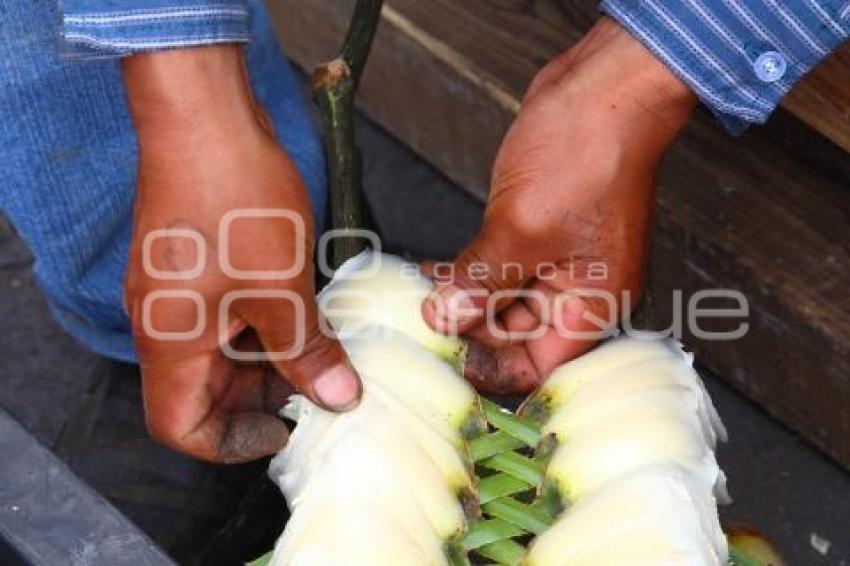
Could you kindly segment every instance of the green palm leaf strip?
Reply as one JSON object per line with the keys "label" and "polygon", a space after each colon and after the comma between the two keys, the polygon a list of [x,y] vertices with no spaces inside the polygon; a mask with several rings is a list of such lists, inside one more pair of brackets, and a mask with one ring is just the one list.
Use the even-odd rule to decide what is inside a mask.
{"label": "green palm leaf strip", "polygon": [[478,493],[483,519],[472,524],[461,545],[478,558],[501,565],[519,565],[525,554],[525,546],[533,536],[542,532],[552,524],[554,515],[551,509],[536,502],[538,489],[543,479],[543,469],[540,463],[531,457],[541,439],[540,424],[511,413],[490,400],[481,398],[481,406],[489,427],[488,432],[470,442],[470,450],[479,480]]}

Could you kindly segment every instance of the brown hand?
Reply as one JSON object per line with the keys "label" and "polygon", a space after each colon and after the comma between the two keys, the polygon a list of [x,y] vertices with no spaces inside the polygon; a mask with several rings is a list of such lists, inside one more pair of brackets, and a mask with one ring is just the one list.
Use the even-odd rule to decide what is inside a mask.
{"label": "brown hand", "polygon": [[[578,44],[542,69],[528,90],[519,115],[506,136],[495,163],[490,197],[481,233],[455,260],[454,281],[439,283],[434,297],[422,307],[427,321],[438,330],[447,331],[455,326],[496,349],[496,357],[480,355],[471,358],[469,372],[479,388],[501,392],[526,392],[554,368],[591,347],[597,338],[576,334],[599,330],[618,322],[609,307],[612,301],[619,307],[624,292],[630,292],[633,306],[641,292],[654,197],[654,178],[663,153],[691,115],[696,100],[691,91],[621,27],[604,17]],[[519,332],[540,328],[540,335],[520,340],[498,338],[482,324],[483,307],[494,291],[523,289],[532,290],[536,296],[512,300],[509,296],[496,303],[498,315],[491,323],[504,330]],[[463,305],[463,296],[471,300],[464,308],[450,308]],[[611,300],[599,296],[599,290],[610,294]]]}
{"label": "brown hand", "polygon": [[[335,411],[353,407],[359,398],[360,384],[339,344],[320,331],[315,300],[312,265],[313,231],[308,196],[294,164],[274,138],[267,119],[254,102],[244,72],[240,47],[216,46],[133,56],[123,63],[130,106],[139,141],[138,193],[134,213],[134,231],[126,283],[126,298],[141,362],[147,423],[153,436],[176,449],[202,459],[229,462],[249,460],[278,451],[287,441],[287,428],[273,414],[291,390],[280,375],[316,402]],[[272,364],[236,361],[221,351],[224,343],[238,348],[282,353]],[[244,271],[287,271],[301,261],[301,269],[270,279],[230,277],[220,259],[225,251],[231,268]],[[286,211],[287,217],[243,217],[232,221],[225,244],[220,233],[222,219],[237,210]],[[198,244],[181,229],[196,235],[206,250],[201,273],[187,280],[164,279],[149,270],[190,272],[200,261]],[[191,332],[198,320],[198,308],[187,292],[199,299],[205,320],[195,338],[174,340],[157,333]],[[246,292],[249,297],[237,299],[220,315],[220,304],[231,292]],[[151,302],[151,293],[181,291],[182,297],[163,296]],[[148,238],[150,266],[144,266],[144,245]],[[171,229],[150,240],[152,232]],[[288,356],[304,341],[296,356]]]}

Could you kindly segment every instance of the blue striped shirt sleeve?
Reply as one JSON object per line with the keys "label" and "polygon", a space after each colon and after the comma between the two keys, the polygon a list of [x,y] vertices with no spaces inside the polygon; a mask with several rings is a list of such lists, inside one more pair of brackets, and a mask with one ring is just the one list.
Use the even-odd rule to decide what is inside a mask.
{"label": "blue striped shirt sleeve", "polygon": [[196,46],[205,44],[248,41],[250,28],[248,0],[148,0],[142,3],[135,0],[61,0],[62,36],[67,55],[84,57],[97,56],[121,56],[149,50]]}
{"label": "blue striped shirt sleeve", "polygon": [[731,132],[738,132],[753,123],[763,123],[794,84],[820,61],[850,36],[850,0],[602,0],[600,8],[626,28],[688,85]]}

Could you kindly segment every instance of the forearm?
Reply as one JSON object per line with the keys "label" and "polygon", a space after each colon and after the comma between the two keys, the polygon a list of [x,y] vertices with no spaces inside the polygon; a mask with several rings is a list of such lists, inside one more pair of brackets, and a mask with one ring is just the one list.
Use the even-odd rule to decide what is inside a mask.
{"label": "forearm", "polygon": [[256,108],[243,62],[242,51],[238,45],[219,45],[187,49],[160,51],[135,55],[122,60],[122,67],[128,104],[141,146],[145,148],[153,141],[164,141],[177,137],[184,141],[192,138],[201,140],[215,131],[223,136],[229,128],[236,134],[242,128],[256,128]]}

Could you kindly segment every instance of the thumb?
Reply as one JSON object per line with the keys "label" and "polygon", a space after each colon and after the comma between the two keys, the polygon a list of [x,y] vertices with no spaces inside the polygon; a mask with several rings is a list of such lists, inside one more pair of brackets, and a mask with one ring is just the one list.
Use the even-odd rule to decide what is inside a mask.
{"label": "thumb", "polygon": [[496,296],[493,307],[497,312],[515,300],[516,295],[507,291],[521,289],[534,274],[534,264],[531,253],[517,253],[516,246],[507,236],[504,230],[488,229],[487,224],[474,241],[465,248],[454,261],[448,277],[441,277],[442,270],[434,269],[435,287],[423,304],[422,313],[427,323],[438,332],[449,334],[461,333],[477,325],[485,318],[491,296]]}
{"label": "thumb", "polygon": [[256,331],[269,358],[279,373],[300,391],[318,405],[332,411],[347,411],[358,405],[362,392],[361,381],[351,366],[343,349],[337,340],[326,334],[329,325],[320,325],[315,299],[311,295],[305,300],[297,301],[293,300],[273,301],[259,301],[260,304],[252,304],[242,313],[246,320]]}

